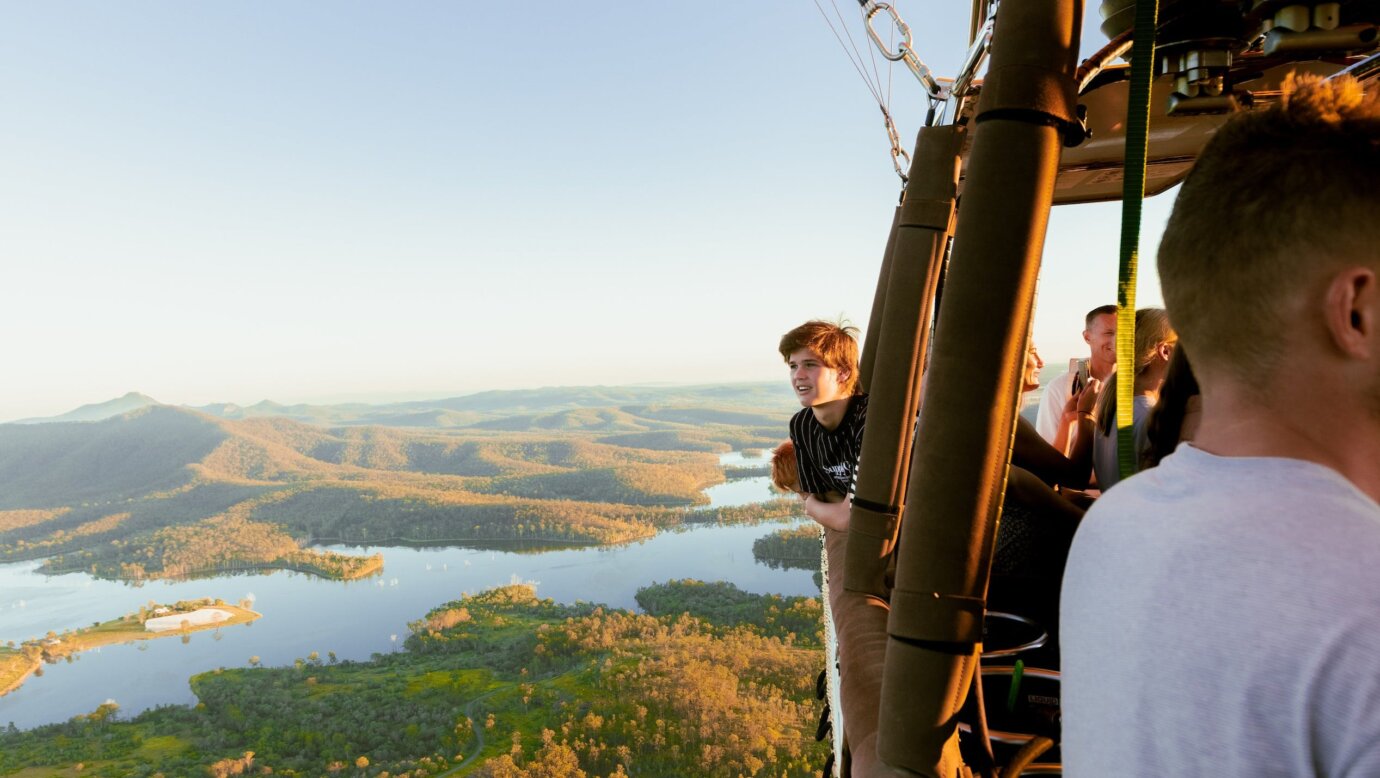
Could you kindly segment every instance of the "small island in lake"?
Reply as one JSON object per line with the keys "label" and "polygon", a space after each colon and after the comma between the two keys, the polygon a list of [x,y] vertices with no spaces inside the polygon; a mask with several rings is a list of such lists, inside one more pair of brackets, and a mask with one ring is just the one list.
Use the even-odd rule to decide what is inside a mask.
{"label": "small island in lake", "polygon": [[125,616],[59,634],[50,630],[45,637],[0,647],[0,697],[19,688],[31,674],[40,673],[43,662],[51,663],[84,651],[108,645],[165,637],[186,635],[192,632],[251,622],[262,615],[249,609],[247,600],[236,606],[217,599],[204,598],[196,600],[186,600],[167,605],[153,603]]}
{"label": "small island in lake", "polygon": [[753,544],[753,554],[756,561],[774,568],[797,569],[819,571],[821,562],[821,551],[820,528],[810,521],[794,527],[782,529],[757,539]]}

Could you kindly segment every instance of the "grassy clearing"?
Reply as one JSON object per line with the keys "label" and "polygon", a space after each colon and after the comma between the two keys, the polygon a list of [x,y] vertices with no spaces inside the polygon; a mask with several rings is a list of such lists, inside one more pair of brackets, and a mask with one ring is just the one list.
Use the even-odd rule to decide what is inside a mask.
{"label": "grassy clearing", "polygon": [[[84,773],[76,767],[29,767],[8,775],[7,778],[77,778]],[[89,765],[84,765],[83,769],[90,767],[105,767],[105,763],[93,763]]]}
{"label": "grassy clearing", "polygon": [[503,685],[495,680],[491,672],[483,669],[463,669],[459,670],[437,670],[409,677],[405,693],[409,697],[421,695],[444,693],[467,699],[476,697],[499,688]]}
{"label": "grassy clearing", "polygon": [[33,657],[18,649],[0,648],[0,697],[20,686],[27,677],[37,669],[40,663],[38,659]]}
{"label": "grassy clearing", "polygon": [[178,736],[167,735],[147,737],[141,744],[136,754],[137,759],[147,762],[154,761],[182,753],[190,748],[190,744]]}

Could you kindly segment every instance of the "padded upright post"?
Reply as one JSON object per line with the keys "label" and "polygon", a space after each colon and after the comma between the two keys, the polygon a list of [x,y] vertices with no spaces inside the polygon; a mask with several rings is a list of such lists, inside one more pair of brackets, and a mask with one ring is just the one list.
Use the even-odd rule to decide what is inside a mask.
{"label": "padded upright post", "polygon": [[1076,120],[1074,78],[1082,15],[1082,0],[1004,0],[994,33],[991,64],[981,89],[972,146],[920,420],[921,437],[913,455],[891,604],[877,746],[880,761],[870,776],[922,775],[950,778],[968,773],[957,751],[957,717],[976,670],[995,527],[1008,465],[1032,303],[1060,155],[1062,130]]}
{"label": "padded upright post", "polygon": [[960,126],[922,128],[917,139],[916,152],[895,232],[894,246],[886,272],[887,286],[880,319],[869,323],[869,335],[876,331],[875,361],[869,383],[869,419],[885,420],[879,424],[869,422],[864,431],[857,484],[851,509],[844,586],[850,591],[887,600],[889,594],[884,578],[889,556],[894,547],[914,435],[914,422],[920,406],[920,384],[930,337],[934,296],[952,225],[964,133]]}

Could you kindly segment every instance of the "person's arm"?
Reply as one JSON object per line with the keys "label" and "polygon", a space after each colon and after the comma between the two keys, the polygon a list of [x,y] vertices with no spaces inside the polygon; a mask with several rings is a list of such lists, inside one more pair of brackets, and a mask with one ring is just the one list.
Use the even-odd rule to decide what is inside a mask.
{"label": "person's arm", "polygon": [[1076,523],[1083,517],[1086,509],[1077,505],[1054,491],[1050,486],[1030,472],[1014,464],[1010,469],[1007,482],[1006,499],[1023,506],[1043,516],[1052,517]]}
{"label": "person's arm", "polygon": [[[1063,409],[1059,427],[1059,435],[1053,442],[1053,447],[1071,459],[1078,460],[1082,452],[1071,449],[1069,435],[1073,434],[1075,438],[1072,442],[1076,444],[1078,439],[1082,437],[1081,433],[1087,431],[1080,424],[1086,420],[1096,426],[1094,411],[1103,386],[1097,379],[1089,379],[1089,385],[1085,386],[1078,394],[1069,397]],[[1087,438],[1086,442],[1090,443],[1092,438]]]}
{"label": "person's arm", "polygon": [[851,507],[851,499],[834,491],[821,495],[810,494],[805,497],[805,514],[827,529],[843,532],[848,530]]}
{"label": "person's arm", "polygon": [[795,451],[797,470],[797,490],[806,494],[822,490],[816,467],[807,447],[803,443],[804,431],[798,426],[797,417],[792,419],[790,430],[790,438],[793,444]]}
{"label": "person's arm", "polygon": [[1023,419],[1019,419],[1013,448],[1012,463],[1029,471],[1048,484],[1057,484],[1081,489],[1087,487],[1091,475],[1094,428],[1092,411],[1101,389],[1101,382],[1091,378],[1089,384],[1079,396],[1071,420],[1076,430],[1072,450],[1068,456],[1046,442],[1030,424]]}
{"label": "person's arm", "polygon": [[1041,437],[1061,451],[1065,451],[1066,447],[1060,446],[1056,441],[1062,429],[1065,433],[1067,425],[1063,424],[1063,414],[1065,406],[1071,395],[1072,375],[1065,373],[1056,378],[1045,388],[1036,417],[1035,428]]}
{"label": "person's arm", "polygon": [[847,532],[848,522],[848,514],[852,504],[841,494],[827,490],[824,486],[807,448],[798,439],[799,431],[793,427],[790,434],[795,445],[799,493],[804,505],[806,515],[827,528],[843,532]]}
{"label": "person's arm", "polygon": [[1070,453],[1070,433],[1076,433],[1077,408],[1081,395],[1077,397],[1071,395],[1061,410],[1061,414],[1057,427],[1057,434],[1050,442],[1053,448],[1067,457]]}

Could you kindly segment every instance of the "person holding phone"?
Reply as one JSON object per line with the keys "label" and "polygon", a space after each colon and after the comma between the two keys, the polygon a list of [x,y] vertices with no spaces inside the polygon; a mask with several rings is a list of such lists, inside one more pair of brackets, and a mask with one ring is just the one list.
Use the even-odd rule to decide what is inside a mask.
{"label": "person holding phone", "polygon": [[1089,349],[1089,357],[1071,359],[1068,371],[1055,378],[1045,389],[1038,412],[1035,427],[1041,436],[1053,445],[1060,437],[1060,423],[1070,398],[1076,396],[1087,385],[1090,378],[1095,378],[1104,384],[1116,369],[1116,305],[1104,305],[1093,309],[1086,314],[1083,338]]}

